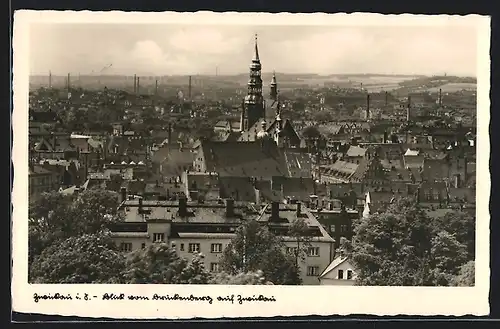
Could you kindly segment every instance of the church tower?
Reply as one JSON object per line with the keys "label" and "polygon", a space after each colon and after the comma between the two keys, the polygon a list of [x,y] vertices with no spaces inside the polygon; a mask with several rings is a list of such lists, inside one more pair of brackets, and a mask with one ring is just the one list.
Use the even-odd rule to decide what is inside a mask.
{"label": "church tower", "polygon": [[255,45],[254,56],[251,63],[249,80],[247,86],[247,94],[244,100],[244,108],[241,110],[245,113],[246,121],[246,127],[242,127],[242,130],[246,130],[253,126],[256,122],[265,117],[264,104],[262,92],[261,66],[258,49],[257,39],[257,35],[255,35]]}

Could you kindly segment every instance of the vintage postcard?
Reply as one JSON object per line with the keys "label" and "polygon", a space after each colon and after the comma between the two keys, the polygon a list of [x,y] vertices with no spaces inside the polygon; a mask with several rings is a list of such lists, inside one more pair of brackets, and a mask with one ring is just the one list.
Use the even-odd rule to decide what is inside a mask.
{"label": "vintage postcard", "polygon": [[489,157],[490,19],[480,16],[347,14],[189,13],[159,13],[19,11],[14,16],[13,205],[13,309],[18,312],[94,317],[187,319],[319,315],[486,315],[489,311]]}

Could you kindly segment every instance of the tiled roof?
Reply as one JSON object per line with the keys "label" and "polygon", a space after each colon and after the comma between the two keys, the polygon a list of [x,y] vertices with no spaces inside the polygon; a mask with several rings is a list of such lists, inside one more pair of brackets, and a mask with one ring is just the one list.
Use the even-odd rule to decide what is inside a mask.
{"label": "tiled roof", "polygon": [[220,176],[229,176],[252,177],[262,178],[288,174],[285,160],[275,143],[269,141],[264,145],[259,142],[226,142],[222,143],[216,142],[202,141],[202,147],[206,165],[208,171],[214,172],[218,172]]}
{"label": "tiled roof", "polygon": [[319,277],[323,277],[343,263],[349,258],[345,257],[342,257],[338,256],[331,262],[325,270],[321,273]]}
{"label": "tiled roof", "polygon": [[288,170],[288,174],[292,177],[312,177],[313,166],[312,155],[308,153],[302,153],[285,151],[283,152]]}
{"label": "tiled roof", "polygon": [[347,157],[364,157],[366,153],[367,149],[359,147],[360,146],[350,146],[346,154]]}

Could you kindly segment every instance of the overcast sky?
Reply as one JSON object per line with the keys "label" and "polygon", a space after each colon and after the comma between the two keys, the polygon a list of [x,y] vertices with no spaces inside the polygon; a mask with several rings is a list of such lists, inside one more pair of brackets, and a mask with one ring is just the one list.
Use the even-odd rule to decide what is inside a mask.
{"label": "overcast sky", "polygon": [[477,29],[470,27],[445,26],[435,27],[388,27],[286,26],[217,26],[121,24],[38,24],[30,25],[30,73],[47,75],[49,70],[55,75],[76,74],[88,74],[99,71],[107,65],[113,64],[106,74],[148,75],[215,74],[217,65],[219,74],[229,74],[246,73],[253,54],[254,33],[258,34],[260,57],[264,72],[334,74],[347,73],[422,74],[476,75]]}

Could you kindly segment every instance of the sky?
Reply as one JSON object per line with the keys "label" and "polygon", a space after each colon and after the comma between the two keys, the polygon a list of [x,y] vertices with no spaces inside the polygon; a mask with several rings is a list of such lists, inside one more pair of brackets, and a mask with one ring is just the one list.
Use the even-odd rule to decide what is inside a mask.
{"label": "sky", "polygon": [[31,75],[47,75],[50,70],[53,75],[80,74],[95,74],[110,65],[102,74],[147,75],[163,75],[212,74],[227,75],[246,73],[253,55],[254,35],[258,34],[259,53],[263,72],[334,74],[357,74],[361,73],[404,74],[476,76],[477,56],[477,33],[475,27],[465,26],[367,26],[295,26],[198,25],[140,24],[89,24],[37,23],[31,25],[29,46],[30,70]]}

